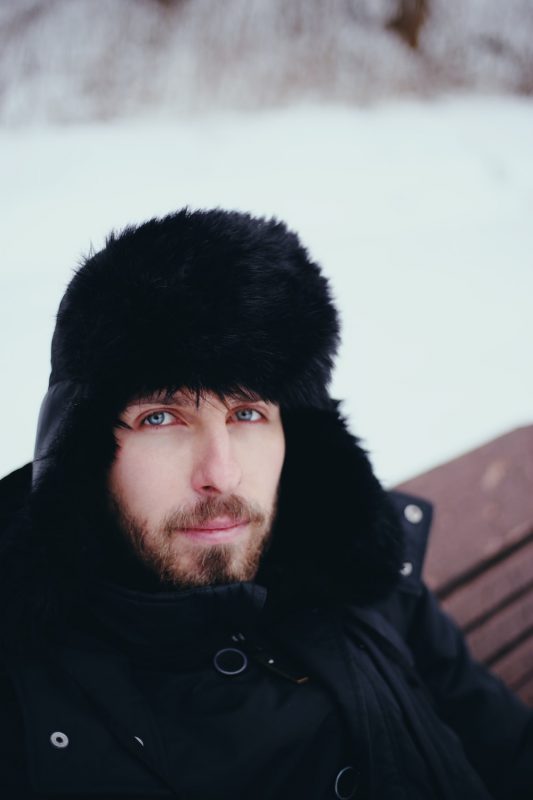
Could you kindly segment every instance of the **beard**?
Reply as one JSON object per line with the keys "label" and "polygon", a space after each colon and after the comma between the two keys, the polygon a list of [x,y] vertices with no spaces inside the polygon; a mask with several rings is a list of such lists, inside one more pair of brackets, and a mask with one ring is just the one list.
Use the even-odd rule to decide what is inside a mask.
{"label": "beard", "polygon": [[[237,495],[231,495],[224,498],[205,497],[193,507],[176,509],[165,516],[158,526],[150,526],[147,521],[133,517],[115,495],[110,498],[114,518],[121,532],[133,553],[162,583],[183,589],[253,580],[258,571],[262,557],[270,543],[277,507],[277,500],[269,512]],[[187,539],[179,530],[199,527],[220,516],[229,517],[237,523],[243,519],[249,520],[246,531],[232,542],[213,544],[198,543]]]}

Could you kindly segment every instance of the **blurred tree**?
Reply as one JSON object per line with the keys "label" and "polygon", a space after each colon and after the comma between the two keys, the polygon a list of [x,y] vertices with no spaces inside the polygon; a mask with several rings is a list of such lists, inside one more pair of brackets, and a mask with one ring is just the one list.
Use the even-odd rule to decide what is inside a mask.
{"label": "blurred tree", "polygon": [[187,0],[155,0],[155,2],[161,6],[169,8],[177,7],[181,5],[184,5]]}
{"label": "blurred tree", "polygon": [[399,0],[398,9],[396,15],[387,24],[387,29],[394,31],[413,49],[417,48],[421,29],[427,17],[429,9],[429,0]]}

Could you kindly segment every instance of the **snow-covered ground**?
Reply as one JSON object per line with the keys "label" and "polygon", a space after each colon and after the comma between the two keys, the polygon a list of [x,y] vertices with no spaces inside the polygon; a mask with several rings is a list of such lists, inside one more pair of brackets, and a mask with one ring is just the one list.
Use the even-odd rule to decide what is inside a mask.
{"label": "snow-covered ground", "polygon": [[262,113],[173,118],[164,116],[73,127],[24,128],[0,131],[0,307],[2,330],[0,345],[1,402],[3,425],[0,468],[2,474],[30,459],[38,409],[47,384],[50,339],[57,305],[79,256],[91,247],[100,247],[109,229],[164,213],[186,204],[196,208],[217,205],[282,217],[297,231],[331,278],[343,317],[344,340],[332,392],[343,399],[355,432],[364,439],[381,479],[391,485],[514,427],[533,422],[532,334],[533,330],[533,105],[530,100],[463,97],[422,103],[390,103],[365,110],[336,106],[303,106]]}

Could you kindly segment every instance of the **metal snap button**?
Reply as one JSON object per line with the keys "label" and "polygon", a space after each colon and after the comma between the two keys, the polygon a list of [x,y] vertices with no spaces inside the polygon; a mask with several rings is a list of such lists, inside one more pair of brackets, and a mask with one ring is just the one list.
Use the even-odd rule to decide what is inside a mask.
{"label": "metal snap button", "polygon": [[248,664],[248,658],[242,651],[234,648],[226,648],[218,651],[215,655],[213,661],[216,670],[222,674],[227,675],[236,675],[242,673],[246,668]]}
{"label": "metal snap button", "polygon": [[355,796],[357,789],[357,774],[352,766],[348,766],[340,770],[335,780],[335,796],[341,800],[349,800]]}
{"label": "metal snap button", "polygon": [[62,749],[67,747],[69,743],[69,738],[65,733],[58,731],[51,733],[50,740],[53,746],[57,748]]}
{"label": "metal snap button", "polygon": [[423,518],[423,512],[421,508],[417,505],[413,504],[408,504],[404,509],[404,515],[408,522],[413,524],[417,524],[421,522]]}
{"label": "metal snap button", "polygon": [[409,561],[405,561],[400,569],[400,573],[403,577],[407,577],[411,575],[413,571],[413,566],[412,562]]}
{"label": "metal snap button", "polygon": [[144,743],[142,739],[140,737],[136,736],[132,737],[138,742],[140,746],[144,747]]}

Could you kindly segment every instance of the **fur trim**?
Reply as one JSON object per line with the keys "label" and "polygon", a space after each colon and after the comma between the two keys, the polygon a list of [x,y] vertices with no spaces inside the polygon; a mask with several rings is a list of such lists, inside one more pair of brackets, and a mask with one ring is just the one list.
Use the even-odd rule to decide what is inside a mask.
{"label": "fur trim", "polygon": [[332,401],[332,411],[302,410],[284,412],[283,417],[286,439],[286,457],[280,485],[278,520],[271,547],[259,576],[279,604],[336,605],[346,602],[366,605],[383,598],[397,583],[404,552],[404,534],[397,516],[386,493],[374,475],[367,455],[357,440],[348,430],[337,401]]}

